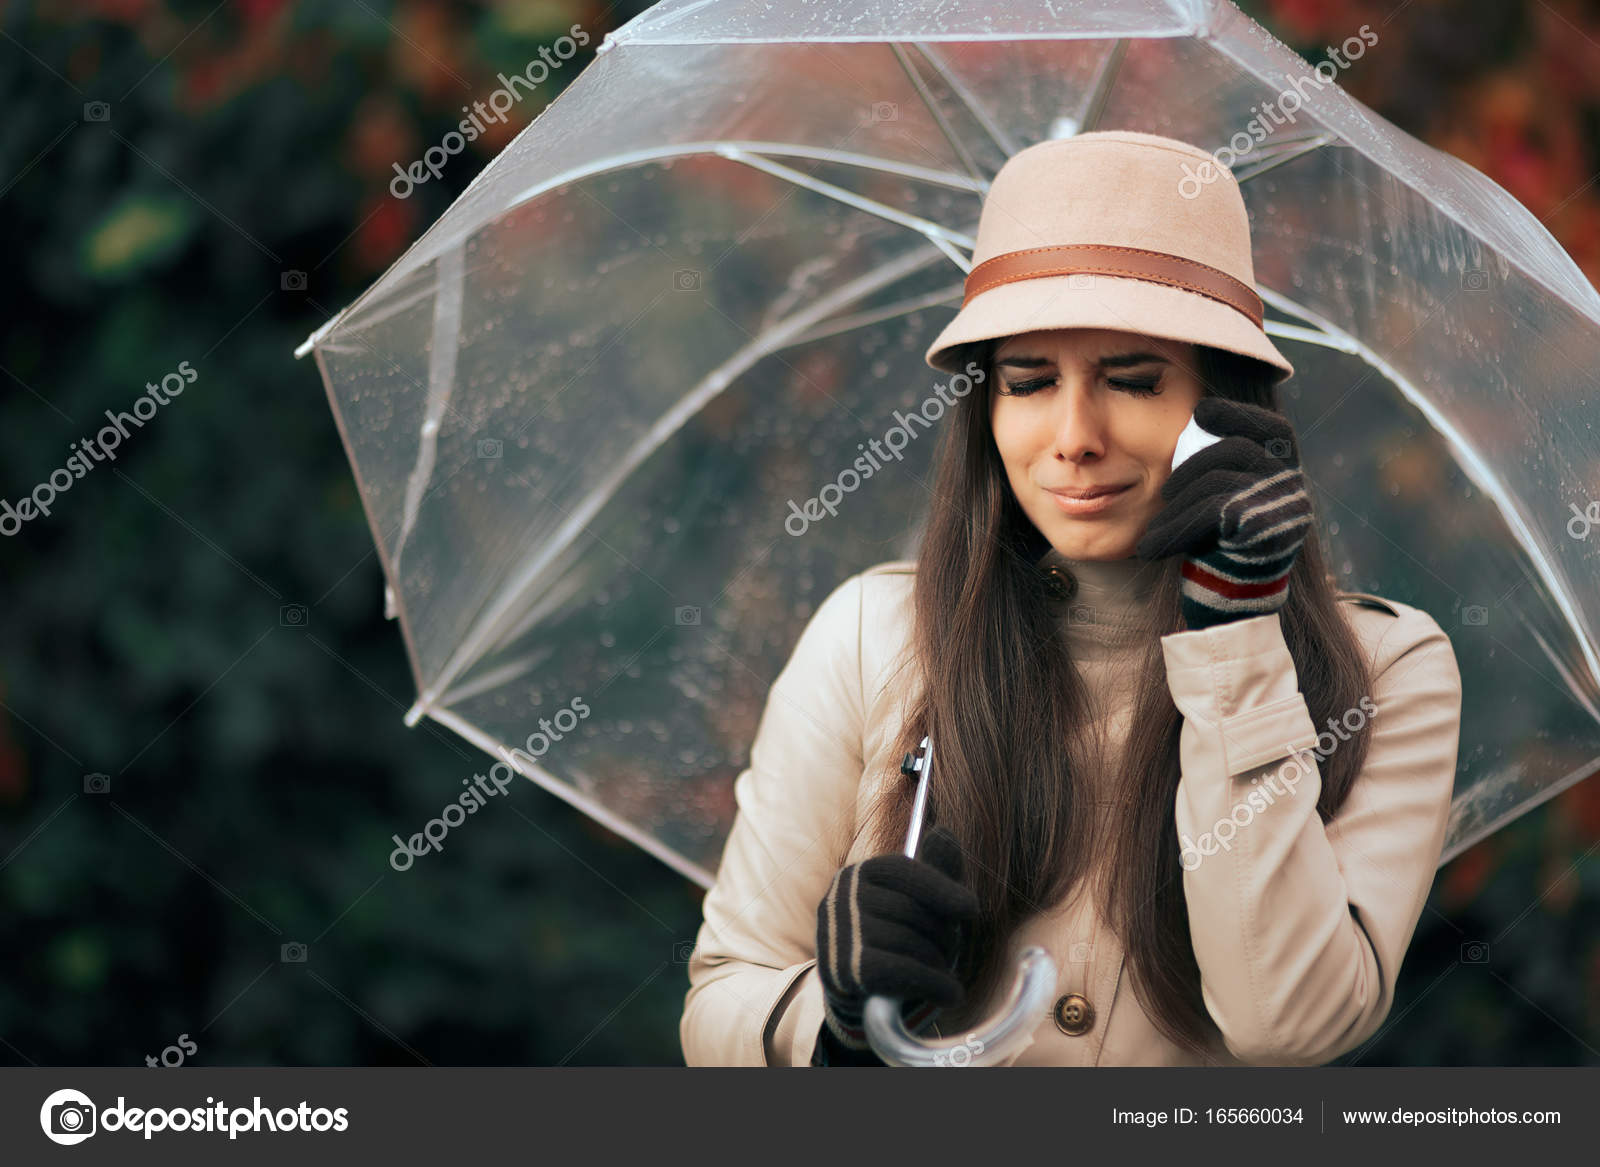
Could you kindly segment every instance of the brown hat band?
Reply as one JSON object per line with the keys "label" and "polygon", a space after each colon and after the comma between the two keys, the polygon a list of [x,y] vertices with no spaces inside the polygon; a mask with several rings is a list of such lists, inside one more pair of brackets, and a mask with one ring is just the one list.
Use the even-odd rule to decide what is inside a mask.
{"label": "brown hat band", "polygon": [[1074,244],[1048,246],[1003,253],[979,264],[966,276],[963,307],[979,294],[1001,285],[1026,279],[1082,273],[1139,279],[1169,285],[1207,296],[1237,310],[1259,328],[1263,326],[1262,300],[1251,287],[1220,270],[1181,256],[1150,250],[1108,245]]}

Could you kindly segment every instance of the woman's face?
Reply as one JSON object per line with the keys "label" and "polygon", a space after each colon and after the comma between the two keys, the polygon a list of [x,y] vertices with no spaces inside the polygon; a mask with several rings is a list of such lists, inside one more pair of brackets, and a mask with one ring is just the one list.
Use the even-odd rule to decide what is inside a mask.
{"label": "woman's face", "polygon": [[[1076,328],[1022,333],[1003,339],[995,349],[991,409],[991,428],[1011,486],[1022,509],[1057,551],[1072,559],[1111,560],[1131,557],[1150,520],[1167,504],[1158,492],[1168,476],[1177,440],[1204,392],[1195,370],[1195,345],[1120,331]],[[1108,487],[1122,489],[1093,501],[1074,500],[1067,495]]]}

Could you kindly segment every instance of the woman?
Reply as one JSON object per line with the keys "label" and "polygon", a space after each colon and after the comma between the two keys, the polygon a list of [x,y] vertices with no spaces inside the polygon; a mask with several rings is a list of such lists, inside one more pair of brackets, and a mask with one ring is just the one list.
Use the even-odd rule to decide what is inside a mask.
{"label": "woman", "polygon": [[[1060,969],[1055,1002],[1013,1064],[1320,1064],[1357,1047],[1381,1025],[1441,852],[1458,749],[1460,678],[1447,636],[1420,609],[1334,588],[1318,543],[1296,435],[1277,407],[1276,384],[1294,371],[1262,331],[1243,197],[1225,169],[1207,186],[1192,181],[1209,156],[1176,139],[1107,131],[1041,143],[1015,155],[996,176],[983,208],[964,305],[926,354],[930,366],[972,377],[944,431],[919,560],[881,564],[846,580],[820,605],[772,689],[737,795],[738,809],[693,955],[681,1035],[689,1064],[878,1064],[861,1031],[861,1006],[875,992],[901,998],[908,1026],[930,1035],[964,1035],[996,1009],[1022,948],[1044,946]],[[913,785],[899,765],[927,733],[936,745],[926,833],[918,859],[902,856]],[[1219,440],[1172,464],[1190,418]]]}

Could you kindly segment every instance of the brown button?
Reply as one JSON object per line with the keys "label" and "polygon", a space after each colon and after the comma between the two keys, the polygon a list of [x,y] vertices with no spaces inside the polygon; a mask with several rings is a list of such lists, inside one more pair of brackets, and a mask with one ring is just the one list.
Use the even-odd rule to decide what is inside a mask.
{"label": "brown button", "polygon": [[1051,565],[1046,568],[1044,573],[1046,590],[1054,597],[1060,599],[1069,599],[1075,594],[1077,587],[1077,580],[1058,565]]}
{"label": "brown button", "polygon": [[1053,1012],[1055,1023],[1062,1032],[1070,1036],[1079,1036],[1088,1032],[1093,1026],[1095,1015],[1094,1007],[1085,996],[1077,993],[1069,993],[1059,998],[1055,1004]]}

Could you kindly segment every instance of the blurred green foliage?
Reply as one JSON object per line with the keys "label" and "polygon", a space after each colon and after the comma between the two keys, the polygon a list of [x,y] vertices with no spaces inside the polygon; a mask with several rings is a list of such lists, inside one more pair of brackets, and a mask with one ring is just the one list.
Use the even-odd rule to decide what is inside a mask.
{"label": "blurred green foliage", "polygon": [[[490,804],[404,874],[390,869],[391,834],[416,832],[488,759],[437,727],[402,728],[412,689],[397,628],[382,621],[382,581],[361,507],[313,366],[291,360],[293,347],[375,278],[537,111],[530,100],[404,202],[388,194],[392,163],[412,160],[456,123],[460,106],[576,22],[598,40],[637,9],[571,0],[473,4],[412,0],[196,0],[10,3],[0,18],[0,85],[9,119],[0,146],[0,227],[13,268],[0,348],[0,496],[13,500],[64,464],[76,442],[187,360],[199,379],[0,549],[5,619],[0,626],[0,1058],[7,1064],[139,1064],[189,1034],[195,1064],[675,1064],[685,977],[681,954],[699,926],[699,888],[530,784]],[[1447,867],[1419,927],[1388,1028],[1353,1059],[1365,1064],[1600,1062],[1599,784],[1588,783]],[[1302,4],[1252,5],[1251,10],[1313,59],[1319,43]],[[1422,134],[1456,91],[1420,98],[1413,87],[1380,111]],[[1498,71],[1529,39],[1496,38],[1455,63],[1457,78]],[[1444,6],[1419,4],[1384,35],[1437,38]],[[1321,3],[1313,15],[1339,28],[1360,24],[1361,4]],[[1463,962],[1462,944],[1488,941],[1487,963]],[[580,62],[547,83],[546,99],[577,74]]]}

